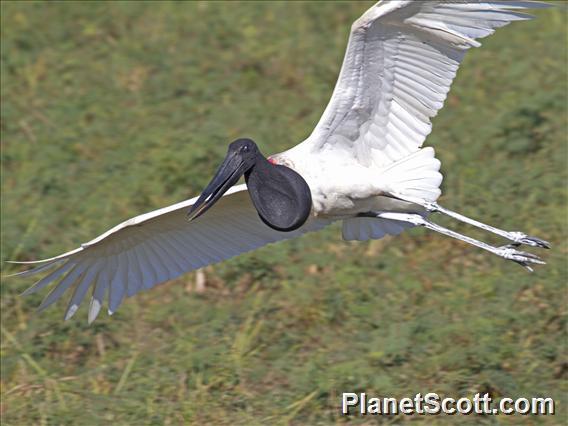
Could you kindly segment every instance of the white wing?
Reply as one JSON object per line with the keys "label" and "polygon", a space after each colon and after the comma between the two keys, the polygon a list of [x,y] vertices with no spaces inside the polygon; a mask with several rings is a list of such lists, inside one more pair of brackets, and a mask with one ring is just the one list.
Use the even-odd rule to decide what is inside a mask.
{"label": "white wing", "polygon": [[337,152],[344,156],[351,155],[360,165],[383,167],[418,150],[431,130],[431,120],[441,108],[461,62],[468,48],[481,46],[477,39],[485,37],[512,21],[531,19],[530,15],[519,13],[519,9],[548,7],[550,5],[529,1],[432,1],[384,0],[371,8],[353,24],[341,72],[330,102],[314,131],[301,145],[306,145],[312,150]]}
{"label": "white wing", "polygon": [[186,221],[187,211],[198,197],[129,219],[77,249],[53,258],[31,263],[44,263],[34,269],[17,274],[21,276],[27,276],[56,268],[23,293],[33,293],[59,280],[39,307],[41,311],[61,297],[68,288],[74,288],[64,319],[68,319],[75,313],[88,290],[93,289],[88,318],[91,323],[97,316],[108,292],[110,314],[116,310],[125,296],[130,296],[163,282],[177,277],[189,271],[214,263],[277,241],[296,237],[306,232],[318,230],[332,222],[327,220],[310,218],[300,229],[292,232],[281,232],[271,229],[261,221],[250,199],[245,184],[232,187],[206,214],[191,222]]}

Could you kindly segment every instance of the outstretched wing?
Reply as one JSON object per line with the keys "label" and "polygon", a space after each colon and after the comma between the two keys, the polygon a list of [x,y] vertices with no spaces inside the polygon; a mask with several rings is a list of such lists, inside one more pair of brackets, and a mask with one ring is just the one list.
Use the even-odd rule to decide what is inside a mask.
{"label": "outstretched wing", "polygon": [[185,219],[188,209],[198,197],[139,216],[122,223],[77,249],[53,258],[31,263],[42,263],[33,269],[15,275],[27,276],[50,270],[48,274],[23,293],[28,294],[42,289],[53,282],[58,282],[40,305],[40,310],[44,309],[60,298],[66,290],[72,288],[73,292],[64,319],[71,318],[88,291],[93,289],[88,317],[89,322],[95,320],[108,294],[108,309],[111,314],[116,310],[126,296],[130,296],[187,272],[255,249],[270,243],[298,236],[306,232],[318,230],[328,225],[330,221],[312,218],[295,232],[281,232],[271,229],[261,221],[250,199],[245,184],[232,187],[204,216],[190,222]]}
{"label": "outstretched wing", "polygon": [[353,24],[341,72],[330,102],[312,134],[304,143],[314,150],[337,151],[344,155],[351,155],[361,165],[383,167],[418,150],[431,130],[431,120],[442,107],[461,61],[469,48],[481,46],[477,40],[493,33],[496,29],[513,21],[530,19],[531,16],[518,12],[523,9],[548,7],[548,4],[529,1],[433,1],[383,0],[368,10]]}

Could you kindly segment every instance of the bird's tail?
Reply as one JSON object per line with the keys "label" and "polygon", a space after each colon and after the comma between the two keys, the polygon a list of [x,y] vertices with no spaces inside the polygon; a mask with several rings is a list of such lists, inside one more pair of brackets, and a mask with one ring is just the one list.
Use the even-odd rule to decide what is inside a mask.
{"label": "bird's tail", "polygon": [[426,147],[388,166],[381,174],[381,185],[389,192],[428,201],[435,201],[440,196],[441,192],[439,188],[443,179],[443,175],[439,172],[440,166],[440,161],[435,158],[435,153],[434,149],[430,147]]}
{"label": "bird's tail", "polygon": [[[443,178],[440,172],[440,161],[435,158],[434,148],[426,147],[392,164],[383,170],[379,178],[383,191],[412,198],[416,198],[428,201],[434,201],[439,197],[441,192],[439,188]],[[412,224],[385,219],[362,217],[343,219],[343,239],[348,240],[360,240],[379,239],[389,234],[396,235],[413,226]]]}

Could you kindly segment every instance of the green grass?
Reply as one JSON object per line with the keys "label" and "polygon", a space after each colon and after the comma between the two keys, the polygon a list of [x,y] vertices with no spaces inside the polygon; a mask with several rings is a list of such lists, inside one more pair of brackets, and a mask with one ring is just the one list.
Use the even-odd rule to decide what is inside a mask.
{"label": "green grass", "polygon": [[[6,425],[53,424],[267,424],[402,423],[410,420],[424,424],[563,424],[566,420],[568,355],[566,350],[567,208],[566,12],[558,9],[539,12],[536,20],[506,27],[468,55],[427,143],[437,149],[445,178],[441,203],[452,209],[509,230],[521,230],[552,242],[553,249],[542,254],[549,264],[533,273],[461,243],[420,229],[370,243],[343,243],[338,226],[296,240],[274,245],[205,269],[206,291],[194,291],[195,272],[128,300],[112,318],[103,315],[88,328],[85,307],[70,321],[62,322],[64,302],[38,315],[35,310],[43,295],[18,296],[32,281],[6,278],[1,285],[2,336],[2,422]],[[2,259],[42,259],[73,248],[127,218],[189,197],[204,187],[232,139],[241,136],[253,137],[266,154],[280,151],[306,138],[328,102],[343,55],[350,23],[371,3],[204,3],[2,2],[2,121]],[[430,391],[454,397],[489,391],[494,397],[549,396],[557,398],[557,416],[344,418],[339,416],[340,394],[345,391],[403,397]],[[461,232],[488,239],[476,230],[440,219]],[[17,269],[3,263],[7,274]]]}

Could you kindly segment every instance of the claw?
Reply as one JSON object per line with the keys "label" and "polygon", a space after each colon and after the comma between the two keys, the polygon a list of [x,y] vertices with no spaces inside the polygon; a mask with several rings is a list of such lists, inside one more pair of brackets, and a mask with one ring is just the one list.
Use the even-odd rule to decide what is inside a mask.
{"label": "claw", "polygon": [[506,259],[511,260],[515,262],[524,267],[531,272],[533,272],[533,268],[528,265],[533,264],[541,264],[543,265],[547,262],[542,261],[538,256],[528,252],[520,251],[515,249],[517,243],[515,243],[507,246],[499,247],[497,254],[502,257]]}
{"label": "claw", "polygon": [[552,248],[551,247],[550,243],[544,240],[534,237],[528,237],[521,239],[519,242],[522,244],[530,245],[530,246],[543,248],[548,249]]}
{"label": "claw", "polygon": [[534,273],[534,269],[527,265],[528,264],[518,263],[522,266],[525,267],[528,271],[532,273],[533,271]]}
{"label": "claw", "polygon": [[523,244],[534,247],[538,247],[548,249],[552,248],[551,247],[550,243],[544,240],[534,237],[527,236],[526,234],[519,232],[512,232],[512,240],[517,244]]}
{"label": "claw", "polygon": [[517,250],[509,246],[505,247],[508,249],[507,252],[510,256],[515,257],[525,257],[527,258],[536,260],[535,264],[540,262],[544,263],[538,256],[532,253]]}

